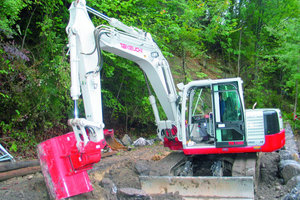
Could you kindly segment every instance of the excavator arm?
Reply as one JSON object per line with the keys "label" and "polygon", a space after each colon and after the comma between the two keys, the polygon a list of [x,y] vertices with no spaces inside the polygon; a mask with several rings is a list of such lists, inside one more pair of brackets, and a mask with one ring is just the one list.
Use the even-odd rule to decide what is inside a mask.
{"label": "excavator arm", "polygon": [[161,130],[172,128],[172,125],[178,125],[177,123],[179,115],[178,105],[175,103],[178,97],[168,63],[160,50],[152,39],[150,34],[146,32],[144,38],[138,38],[133,35],[127,33],[108,26],[100,26],[95,30],[99,30],[95,33],[101,37],[100,42],[101,50],[107,51],[137,63],[140,68],[146,75],[151,84],[162,107],[167,117],[167,120],[160,120],[154,96],[150,95],[149,99],[153,108],[157,125],[159,130],[158,133],[161,133]]}
{"label": "excavator arm", "polygon": [[[153,40],[150,34],[136,28],[127,26],[115,19],[106,16],[86,6],[85,0],[79,0],[73,2],[70,7],[70,19],[66,31],[68,35],[69,44],[71,75],[71,96],[74,101],[74,118],[68,121],[69,125],[73,127],[73,132],[50,139],[38,145],[38,153],[46,183],[52,198],[59,199],[68,197],[93,190],[86,171],[91,168],[93,164],[100,161],[101,157],[101,151],[106,145],[104,134],[112,130],[105,130],[103,120],[102,107],[100,74],[103,63],[101,52],[106,51],[135,62],[144,73],[150,82],[163,109],[167,117],[167,120],[160,119],[154,95],[150,94],[149,99],[153,109],[158,130],[158,136],[162,139],[167,131],[173,129],[172,134],[168,136],[176,138],[177,128],[180,126],[179,121],[180,114],[177,101],[178,97],[168,63],[157,45]],[[95,28],[88,14],[87,10],[103,18],[109,22],[110,26],[101,25]],[[77,103],[81,95],[84,103],[85,118],[80,118],[78,112]]]}
{"label": "excavator arm", "polygon": [[[70,9],[70,21],[66,29],[68,34],[69,39],[71,74],[72,85],[71,88],[71,95],[75,103],[75,119],[69,120],[69,124],[73,127],[79,150],[88,143],[89,138],[85,128],[89,126],[90,140],[96,142],[103,139],[103,131],[104,125],[102,117],[100,74],[102,62],[102,58],[101,51],[106,51],[137,63],[140,68],[148,78],[167,117],[167,120],[160,120],[160,119],[154,96],[150,94],[149,98],[154,112],[156,123],[158,127],[158,136],[163,139],[162,133],[167,129],[172,129],[173,126],[179,127],[179,121],[180,113],[176,102],[178,98],[175,86],[168,63],[157,45],[153,40],[150,34],[139,29],[127,26],[120,22],[116,19],[108,17],[86,6],[84,1],[72,2]],[[92,13],[108,21],[111,26],[102,25],[95,28],[87,14],[87,10]],[[81,92],[84,102],[86,119],[82,118],[78,118],[77,114],[76,102],[81,94]]]}

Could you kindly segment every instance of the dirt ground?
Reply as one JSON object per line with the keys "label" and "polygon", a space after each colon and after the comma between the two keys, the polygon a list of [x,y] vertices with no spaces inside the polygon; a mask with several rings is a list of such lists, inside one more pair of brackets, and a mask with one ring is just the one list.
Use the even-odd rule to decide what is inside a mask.
{"label": "dirt ground", "polygon": [[[122,190],[122,188],[133,188],[140,189],[141,187],[139,180],[139,176],[135,167],[137,161],[147,163],[154,162],[169,154],[170,151],[159,144],[137,148],[130,151],[125,151],[119,152],[113,156],[104,158],[101,162],[96,164],[93,169],[89,171],[90,179],[94,189],[92,192],[76,196],[68,199],[80,200],[83,199],[112,199],[129,199],[127,198],[120,198],[116,193],[117,190]],[[26,200],[36,200],[49,199],[47,191],[42,174],[40,172],[26,176],[13,178],[5,181],[0,182],[0,200],[13,200],[17,199]],[[261,162],[261,174],[259,184],[255,196],[255,200],[266,199],[264,200],[282,199],[283,196],[288,193],[288,188],[282,184],[282,180],[279,176],[278,172],[279,152],[274,152],[272,153],[264,153]],[[170,199],[174,200],[182,198],[177,194],[165,194],[167,195],[155,196],[150,197],[153,199]],[[140,199],[138,198],[129,198],[132,199]]]}

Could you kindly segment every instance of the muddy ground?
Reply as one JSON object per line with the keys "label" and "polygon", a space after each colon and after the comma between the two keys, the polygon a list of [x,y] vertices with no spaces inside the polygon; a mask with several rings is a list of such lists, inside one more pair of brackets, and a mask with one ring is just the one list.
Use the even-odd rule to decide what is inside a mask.
{"label": "muddy ground", "polygon": [[[75,200],[88,199],[128,199],[126,198],[121,198],[115,194],[116,191],[120,191],[125,188],[135,188],[140,189],[141,187],[135,166],[137,162],[149,163],[154,162],[168,155],[170,151],[161,144],[155,144],[155,145],[136,148],[130,151],[121,151],[114,155],[113,156],[104,158],[101,162],[95,165],[93,169],[89,171],[90,179],[93,185],[94,191],[74,197],[70,198]],[[0,200],[13,200],[17,199],[28,200],[36,200],[49,199],[47,191],[42,174],[40,172],[26,176],[13,178],[5,181],[0,182]],[[278,170],[279,154],[277,151],[272,153],[263,153],[261,161],[261,174],[258,189],[255,195],[256,200],[264,199],[266,200],[281,199],[290,191],[283,183],[282,179],[279,176]],[[178,194],[166,194],[168,195],[156,196],[152,196],[151,199],[182,199]],[[130,198],[134,200],[138,198]]]}

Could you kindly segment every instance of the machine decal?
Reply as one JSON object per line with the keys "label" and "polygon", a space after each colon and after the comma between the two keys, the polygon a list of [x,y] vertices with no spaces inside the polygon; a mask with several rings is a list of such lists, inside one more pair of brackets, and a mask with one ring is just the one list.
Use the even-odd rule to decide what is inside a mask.
{"label": "machine decal", "polygon": [[243,145],[244,143],[244,141],[240,141],[236,142],[228,142],[229,145]]}
{"label": "machine decal", "polygon": [[124,49],[126,49],[140,53],[143,53],[143,50],[141,48],[137,47],[136,47],[122,43],[120,43],[121,47]]}

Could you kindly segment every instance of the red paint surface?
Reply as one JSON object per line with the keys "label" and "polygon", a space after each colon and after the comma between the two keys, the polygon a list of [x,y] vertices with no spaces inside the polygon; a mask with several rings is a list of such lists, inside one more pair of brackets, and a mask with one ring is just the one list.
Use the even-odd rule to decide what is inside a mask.
{"label": "red paint surface", "polygon": [[60,199],[69,197],[83,193],[88,192],[93,190],[92,186],[88,177],[87,170],[91,169],[93,164],[100,161],[101,157],[101,149],[103,149],[106,144],[105,140],[96,143],[94,142],[90,142],[84,147],[82,152],[79,152],[76,146],[76,139],[74,133],[70,131],[70,133],[50,139],[38,145],[39,158],[41,163],[41,167],[44,175],[47,186],[49,188],[50,192],[56,199]]}
{"label": "red paint surface", "polygon": [[250,146],[242,147],[236,147],[216,148],[204,148],[188,149],[184,149],[183,151],[186,155],[201,154],[215,154],[234,153],[238,153],[259,152],[270,152],[275,151],[283,147],[285,143],[285,130],[282,130],[282,131],[276,134],[270,135],[266,135],[265,138],[265,144],[260,147],[262,148],[257,148],[257,146],[253,146],[249,147]]}
{"label": "red paint surface", "polygon": [[179,141],[177,137],[175,137],[175,140],[169,140],[166,138],[164,138],[164,146],[170,148],[172,150],[181,150],[183,149],[182,142]]}
{"label": "red paint surface", "polygon": [[178,141],[178,140],[177,136],[173,141],[166,138],[164,138],[164,146],[169,148],[172,150],[183,150],[183,151],[186,155],[201,154],[215,154],[234,153],[238,153],[259,152],[270,152],[275,151],[283,147],[285,143],[285,131],[283,128],[283,130],[276,134],[270,135],[266,135],[265,138],[265,144],[260,147],[254,146],[248,147],[250,146],[242,147],[233,147],[217,148],[211,147],[213,148],[205,148],[187,149],[183,149],[182,142]]}

